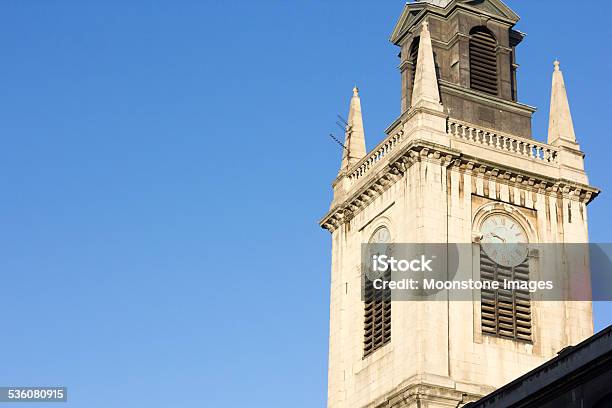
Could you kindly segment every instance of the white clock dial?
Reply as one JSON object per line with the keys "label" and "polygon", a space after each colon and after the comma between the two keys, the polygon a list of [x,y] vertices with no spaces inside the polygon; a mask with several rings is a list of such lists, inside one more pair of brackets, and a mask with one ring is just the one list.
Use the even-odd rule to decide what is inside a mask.
{"label": "white clock dial", "polygon": [[508,267],[513,267],[523,263],[528,254],[528,241],[527,236],[524,230],[512,217],[501,214],[495,214],[485,219],[481,227],[481,233],[482,235],[481,244],[486,254],[495,262],[500,265]]}
{"label": "white clock dial", "polygon": [[367,259],[367,267],[366,276],[371,282],[384,276],[383,275],[382,271],[374,271],[373,268],[372,260],[374,256],[378,256],[385,255],[390,256],[392,252],[391,245],[391,235],[389,231],[386,227],[379,227],[372,235],[369,241],[369,253]]}

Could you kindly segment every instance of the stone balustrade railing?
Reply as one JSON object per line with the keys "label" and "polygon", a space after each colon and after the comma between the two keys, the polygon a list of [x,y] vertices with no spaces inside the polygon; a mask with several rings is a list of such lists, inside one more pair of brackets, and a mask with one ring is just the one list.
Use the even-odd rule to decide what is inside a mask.
{"label": "stone balustrade railing", "polygon": [[394,149],[402,139],[403,131],[399,131],[399,132],[390,137],[389,137],[376,147],[371,153],[367,155],[359,162],[355,166],[354,170],[349,175],[349,179],[354,182],[361,178],[373,167]]}
{"label": "stone balustrade railing", "polygon": [[491,131],[476,128],[471,125],[451,119],[449,119],[448,124],[447,133],[457,139],[473,144],[495,149],[521,157],[549,163],[558,163],[558,153],[557,149],[549,145],[525,138],[496,133]]}
{"label": "stone balustrade railing", "polygon": [[[526,138],[491,131],[477,128],[472,125],[458,121],[453,119],[449,119],[447,129],[449,136],[465,142],[490,148],[521,157],[537,161],[541,161],[547,163],[558,163],[558,150],[552,146]],[[349,179],[354,182],[362,178],[371,169],[394,149],[404,137],[402,130],[382,142],[369,154],[356,164],[351,173],[349,173]]]}

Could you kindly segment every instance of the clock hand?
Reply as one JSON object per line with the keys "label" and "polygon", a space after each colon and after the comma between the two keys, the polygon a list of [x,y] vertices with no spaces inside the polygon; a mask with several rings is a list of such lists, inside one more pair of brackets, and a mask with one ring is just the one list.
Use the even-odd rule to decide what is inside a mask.
{"label": "clock hand", "polygon": [[504,243],[506,243],[506,240],[497,234],[495,233],[491,233],[491,236],[495,237],[499,239]]}

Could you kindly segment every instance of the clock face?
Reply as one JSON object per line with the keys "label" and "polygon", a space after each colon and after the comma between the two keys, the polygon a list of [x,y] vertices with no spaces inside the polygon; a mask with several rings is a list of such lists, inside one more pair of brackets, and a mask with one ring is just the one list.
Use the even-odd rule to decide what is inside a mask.
{"label": "clock face", "polygon": [[385,227],[379,227],[372,235],[369,241],[369,253],[367,259],[367,264],[366,275],[369,280],[372,281],[383,277],[383,272],[373,270],[371,260],[376,254],[377,256],[384,255],[390,256],[392,252],[391,243],[391,236],[389,230]]}
{"label": "clock face", "polygon": [[498,264],[507,267],[513,267],[523,263],[528,254],[528,241],[527,236],[523,228],[511,217],[501,214],[497,214],[488,217],[484,221],[481,228],[482,237],[481,242],[482,247],[489,258]]}

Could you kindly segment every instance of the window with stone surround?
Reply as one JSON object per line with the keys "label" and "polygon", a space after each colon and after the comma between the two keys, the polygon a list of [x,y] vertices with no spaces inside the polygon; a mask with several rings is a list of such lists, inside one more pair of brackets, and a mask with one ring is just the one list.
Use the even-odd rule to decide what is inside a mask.
{"label": "window with stone surround", "polygon": [[413,41],[410,50],[409,57],[408,61],[409,61],[411,65],[410,80],[410,86],[409,90],[410,100],[411,100],[415,82],[416,69],[418,60],[418,53],[419,49],[420,37],[416,37]]}
{"label": "window with stone surround", "polygon": [[[364,299],[364,358],[370,355],[391,341],[391,290],[387,288],[383,290],[374,290],[371,284],[365,282]],[[389,230],[384,226],[377,229],[370,238],[369,243],[381,244],[390,243],[391,240]],[[383,280],[391,280],[391,272],[389,268],[382,276]]]}
{"label": "window with stone surround", "polygon": [[[481,290],[481,317],[482,333],[515,340],[532,341],[531,303],[529,291],[517,290],[505,290],[501,288],[497,290]],[[481,247],[480,256],[480,270],[481,280],[497,281],[503,284],[504,280],[515,281],[529,281],[529,256],[520,264],[513,267],[499,265],[489,257]]]}

